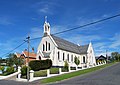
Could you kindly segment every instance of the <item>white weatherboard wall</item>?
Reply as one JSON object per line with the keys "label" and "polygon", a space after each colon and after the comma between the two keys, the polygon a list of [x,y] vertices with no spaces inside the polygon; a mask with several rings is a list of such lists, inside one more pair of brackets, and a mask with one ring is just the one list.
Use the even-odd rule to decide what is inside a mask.
{"label": "white weatherboard wall", "polygon": [[[94,50],[93,51],[92,44],[90,43],[87,49],[87,53],[84,53],[84,54],[77,54],[78,53],[70,52],[70,51],[66,51],[66,50],[59,49],[59,47],[56,42],[54,41],[53,37],[50,35],[50,24],[47,22],[47,20],[45,21],[45,23],[44,23],[44,35],[38,47],[38,51],[37,51],[37,60],[39,60],[40,58],[39,57],[41,57],[41,60],[45,60],[45,59],[51,59],[53,63],[53,66],[64,66],[64,61],[67,61],[70,66],[75,67],[76,66],[74,62],[74,59],[76,55],[77,58],[79,58],[80,61],[80,64],[78,65],[80,67],[86,66],[89,67],[90,66],[96,65],[95,56],[94,56]],[[62,45],[63,45],[63,43],[65,43],[65,42],[62,42],[62,38],[61,41],[56,41],[59,42],[59,43],[62,42]],[[85,57],[85,62],[83,62],[83,55]],[[43,44],[44,44],[44,51],[43,51]],[[63,53],[64,53],[64,60],[63,60]],[[50,44],[50,50],[49,50],[49,44]],[[58,52],[59,52],[59,58],[58,58]],[[73,60],[71,60],[73,54]],[[45,55],[48,55],[49,57],[47,57]],[[69,60],[68,60],[68,55],[69,55]],[[46,47],[47,47],[47,50],[46,50]],[[66,46],[66,44],[64,46]],[[46,43],[47,42],[47,43]],[[47,46],[46,45],[47,45]],[[73,45],[74,46],[74,45]],[[77,46],[76,46],[77,47]],[[79,46],[78,47],[79,47]],[[72,49],[72,48],[71,48]],[[86,48],[85,48],[86,49]],[[48,54],[49,54],[49,55]]]}

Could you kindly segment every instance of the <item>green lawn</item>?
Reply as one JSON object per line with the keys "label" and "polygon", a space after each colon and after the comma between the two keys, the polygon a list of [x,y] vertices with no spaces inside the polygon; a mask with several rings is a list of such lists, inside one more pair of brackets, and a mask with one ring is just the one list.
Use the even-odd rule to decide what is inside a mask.
{"label": "green lawn", "polygon": [[50,74],[59,74],[59,68],[52,67],[51,69],[50,67]]}
{"label": "green lawn", "polygon": [[47,76],[47,70],[41,70],[39,71],[35,71],[34,73],[34,77],[42,77]]}
{"label": "green lawn", "polygon": [[57,76],[44,79],[43,79],[39,82],[43,83],[47,83],[59,81],[73,77],[81,75],[87,73],[95,71],[106,67],[109,66],[113,65],[115,63],[109,63],[111,64],[106,64],[104,65],[91,68],[83,70],[78,71],[65,74],[64,74]]}

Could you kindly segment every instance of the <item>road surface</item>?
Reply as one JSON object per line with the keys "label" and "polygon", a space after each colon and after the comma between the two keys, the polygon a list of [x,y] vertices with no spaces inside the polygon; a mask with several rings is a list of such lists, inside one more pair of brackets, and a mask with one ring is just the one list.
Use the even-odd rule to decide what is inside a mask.
{"label": "road surface", "polygon": [[120,63],[118,63],[114,65],[101,70],[98,70],[98,71],[87,74],[80,76],[75,77],[70,79],[55,83],[51,84],[48,85],[120,85]]}

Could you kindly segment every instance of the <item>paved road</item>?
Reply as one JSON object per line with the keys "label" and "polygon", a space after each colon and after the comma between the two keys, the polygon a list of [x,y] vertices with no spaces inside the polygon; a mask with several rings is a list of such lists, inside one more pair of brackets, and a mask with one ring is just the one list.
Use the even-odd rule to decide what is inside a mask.
{"label": "paved road", "polygon": [[[76,77],[66,80],[56,83],[52,84],[48,84],[51,85],[120,85],[120,63],[119,63],[117,64],[116,64],[112,66],[105,68],[105,69],[90,73],[80,76]],[[19,82],[11,80],[0,80],[0,85],[41,85],[40,82],[40,80],[33,82],[28,83],[24,82]]]}
{"label": "paved road", "polygon": [[117,64],[116,64],[112,66],[105,68],[106,69],[101,70],[91,73],[85,75],[72,78],[67,80],[52,84],[48,84],[51,85],[120,85],[120,63],[119,63]]}

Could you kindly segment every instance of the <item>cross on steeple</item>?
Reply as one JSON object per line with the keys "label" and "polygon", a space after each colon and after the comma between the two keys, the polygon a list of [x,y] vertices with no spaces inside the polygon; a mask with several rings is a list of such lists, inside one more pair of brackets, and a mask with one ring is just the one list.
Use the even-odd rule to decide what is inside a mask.
{"label": "cross on steeple", "polygon": [[47,22],[47,16],[45,16],[45,22]]}

